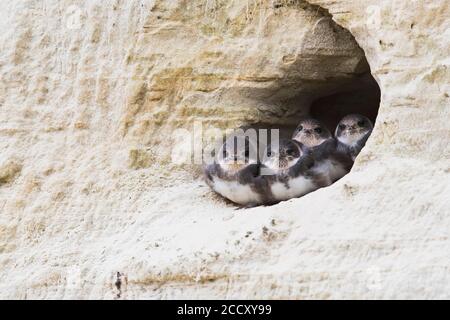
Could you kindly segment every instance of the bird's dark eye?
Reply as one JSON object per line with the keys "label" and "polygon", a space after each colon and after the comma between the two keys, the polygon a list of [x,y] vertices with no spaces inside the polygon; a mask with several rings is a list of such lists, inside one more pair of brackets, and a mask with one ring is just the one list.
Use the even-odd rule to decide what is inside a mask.
{"label": "bird's dark eye", "polygon": [[320,134],[321,132],[322,134],[322,129],[319,127],[318,127],[314,129],[315,132]]}
{"label": "bird's dark eye", "polygon": [[365,122],[366,121],[362,120],[358,122],[358,126],[360,127],[364,127],[365,126]]}
{"label": "bird's dark eye", "polygon": [[298,131],[302,131],[303,130],[303,126],[300,125],[298,128]]}
{"label": "bird's dark eye", "polygon": [[224,150],[223,152],[223,156],[224,158],[228,158],[229,154],[228,152]]}
{"label": "bird's dark eye", "polygon": [[295,154],[295,150],[291,149],[287,149],[286,152],[287,155],[293,156]]}
{"label": "bird's dark eye", "polygon": [[340,130],[344,130],[346,127],[346,125],[342,124],[340,124],[339,127]]}

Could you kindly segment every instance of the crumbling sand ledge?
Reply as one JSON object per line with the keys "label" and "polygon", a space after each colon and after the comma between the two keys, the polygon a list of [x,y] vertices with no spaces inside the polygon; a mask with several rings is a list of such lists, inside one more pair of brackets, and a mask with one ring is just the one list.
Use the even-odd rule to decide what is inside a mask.
{"label": "crumbling sand ledge", "polygon": [[[350,174],[332,186],[273,207],[237,210],[213,195],[200,179],[193,179],[189,168],[172,166],[166,157],[171,142],[165,138],[175,128],[189,125],[198,118],[224,128],[259,119],[266,106],[254,101],[254,95],[264,91],[281,73],[280,61],[288,61],[296,39],[307,33],[309,14],[289,5],[272,10],[273,1],[226,2],[198,1],[90,1],[77,3],[81,11],[80,26],[73,15],[77,1],[46,0],[43,5],[35,1],[1,1],[0,6],[0,75],[0,171],[14,163],[15,169],[0,186],[0,298],[202,298],[450,298],[449,181],[449,108],[450,4],[445,0],[411,1],[310,1],[327,9],[339,24],[351,31],[364,51],[383,95],[375,131]],[[118,271],[124,274],[120,292],[115,285]],[[269,9],[259,11],[258,2]]]}

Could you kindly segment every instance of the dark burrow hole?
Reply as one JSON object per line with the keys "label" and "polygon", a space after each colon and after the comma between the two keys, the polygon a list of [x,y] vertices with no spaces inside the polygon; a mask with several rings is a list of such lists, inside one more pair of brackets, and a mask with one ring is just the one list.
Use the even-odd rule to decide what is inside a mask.
{"label": "dark burrow hole", "polygon": [[320,9],[322,17],[316,25],[315,31],[310,33],[302,42],[300,52],[292,63],[280,67],[284,76],[267,88],[249,89],[246,94],[250,98],[258,101],[263,120],[257,123],[249,123],[241,128],[268,129],[280,129],[280,138],[290,138],[300,120],[304,117],[312,117],[319,120],[334,134],[338,122],[346,115],[356,113],[368,117],[375,124],[380,102],[381,91],[371,72],[370,67],[364,52],[350,32],[333,21],[327,11]]}
{"label": "dark burrow hole", "polygon": [[[244,88],[239,88],[239,96],[243,97],[258,109],[258,120],[249,121],[240,129],[279,129],[279,136],[283,139],[291,139],[294,132],[300,120],[306,117],[312,117],[323,123],[333,135],[339,122],[344,116],[352,114],[360,114],[370,119],[375,124],[380,102],[381,93],[378,85],[371,73],[370,67],[364,52],[350,32],[344,28],[336,24],[328,12],[320,8],[306,8],[320,15],[311,31],[306,34],[299,42],[299,47],[296,54],[291,54],[279,62],[279,77],[269,83],[262,85],[256,85]],[[263,203],[269,205],[303,195],[294,195],[284,199],[274,196],[275,189],[270,190],[276,201]],[[259,163],[264,155],[265,144],[258,143]],[[332,182],[319,186],[326,187],[344,175],[340,174],[338,178],[328,180]],[[293,189],[286,182],[285,189],[289,192]],[[351,167],[351,163],[344,171],[348,173]],[[236,192],[232,197],[239,198],[240,194]],[[238,200],[233,202],[242,204]],[[352,162],[355,158],[352,153]]]}
{"label": "dark burrow hole", "polygon": [[299,121],[305,117],[311,117],[320,121],[334,134],[336,127],[341,119],[345,116],[351,114],[360,114],[367,117],[375,124],[378,112],[380,101],[380,90],[378,84],[369,72],[354,79],[354,83],[348,86],[341,88],[335,92],[324,92],[324,94],[307,105],[302,102],[298,107],[299,112],[290,119],[286,119],[286,124],[279,124],[277,120],[273,123],[267,122],[262,122],[241,126],[245,130],[250,128],[259,129],[280,129],[280,138],[290,139]]}

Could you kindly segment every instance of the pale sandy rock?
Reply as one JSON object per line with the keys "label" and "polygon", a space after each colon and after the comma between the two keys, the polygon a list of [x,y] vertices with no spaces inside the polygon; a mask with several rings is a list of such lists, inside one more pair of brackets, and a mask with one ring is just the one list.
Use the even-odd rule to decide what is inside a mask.
{"label": "pale sandy rock", "polygon": [[[450,211],[450,134],[449,119],[450,89],[450,5],[447,0],[357,1],[334,0],[286,1],[114,1],[26,0],[0,2],[0,161],[0,298],[445,298],[450,298]],[[208,190],[194,165],[178,165],[171,162],[172,149],[182,154],[189,146],[171,139],[175,129],[191,129],[195,121],[221,129],[257,124],[290,126],[309,109],[315,99],[350,90],[367,90],[368,66],[381,89],[381,103],[374,132],[349,175],[328,188],[270,207],[239,210]],[[119,278],[122,283],[120,291],[115,284]],[[324,111],[329,101],[322,101]]]}

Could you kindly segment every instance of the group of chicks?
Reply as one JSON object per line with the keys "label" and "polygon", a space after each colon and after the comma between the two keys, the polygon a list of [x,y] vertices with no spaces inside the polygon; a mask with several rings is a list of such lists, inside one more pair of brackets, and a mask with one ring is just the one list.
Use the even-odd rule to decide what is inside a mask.
{"label": "group of chicks", "polygon": [[[206,182],[214,191],[233,202],[242,206],[249,207],[274,204],[288,199],[300,197],[308,193],[331,184],[349,172],[356,157],[364,146],[373,129],[373,123],[366,117],[359,114],[350,114],[341,119],[336,128],[333,136],[327,128],[319,121],[313,118],[303,118],[298,125],[293,134],[291,139],[283,139],[279,141],[278,148],[271,148],[271,144],[266,148],[260,162],[254,144],[246,137],[236,136],[227,139],[223,145],[213,164],[207,165],[204,169]],[[236,147],[238,139],[244,139],[241,149]]]}

